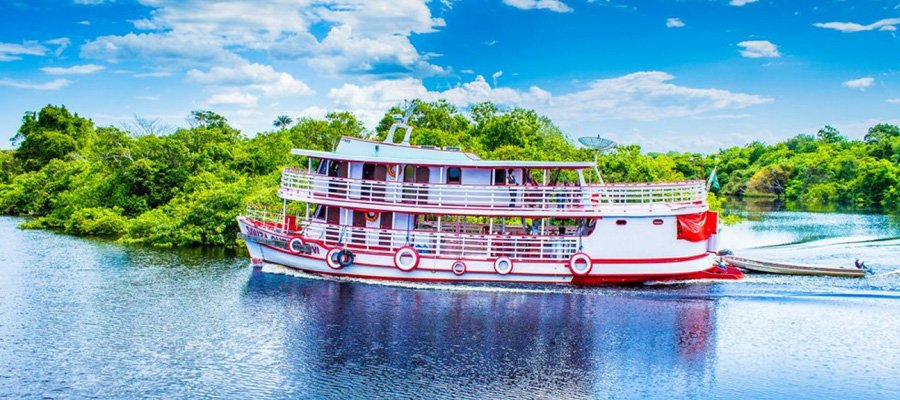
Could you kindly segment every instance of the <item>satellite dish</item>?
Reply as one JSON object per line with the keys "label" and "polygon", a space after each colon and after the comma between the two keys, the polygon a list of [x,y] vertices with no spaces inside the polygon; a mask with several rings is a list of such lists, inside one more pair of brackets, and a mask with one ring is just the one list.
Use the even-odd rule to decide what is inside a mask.
{"label": "satellite dish", "polygon": [[582,137],[577,140],[586,147],[597,151],[602,152],[611,148],[615,146],[615,142],[609,139],[603,138],[598,135],[597,137],[589,136]]}

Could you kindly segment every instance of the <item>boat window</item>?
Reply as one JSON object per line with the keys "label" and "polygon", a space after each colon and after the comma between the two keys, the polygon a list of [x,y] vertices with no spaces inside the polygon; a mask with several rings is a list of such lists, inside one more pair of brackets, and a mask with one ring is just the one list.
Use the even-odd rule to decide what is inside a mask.
{"label": "boat window", "polygon": [[328,164],[328,160],[327,160],[321,159],[323,160],[318,160],[318,165],[316,169],[316,174],[323,175],[326,173]]}
{"label": "boat window", "polygon": [[494,180],[493,184],[496,185],[505,185],[506,183],[506,175],[507,171],[504,169],[496,169],[494,172]]}
{"label": "boat window", "polygon": [[406,165],[404,169],[404,177],[403,181],[406,182],[415,182],[415,166],[411,165]]}
{"label": "boat window", "polygon": [[366,163],[364,165],[363,163],[362,179],[365,180],[373,180],[375,176],[375,165]]}
{"label": "boat window", "polygon": [[623,226],[627,224],[627,221],[623,219],[618,219],[620,220],[616,220],[616,225]]}
{"label": "boat window", "polygon": [[456,167],[452,167],[447,169],[447,184],[461,184],[461,169]]}

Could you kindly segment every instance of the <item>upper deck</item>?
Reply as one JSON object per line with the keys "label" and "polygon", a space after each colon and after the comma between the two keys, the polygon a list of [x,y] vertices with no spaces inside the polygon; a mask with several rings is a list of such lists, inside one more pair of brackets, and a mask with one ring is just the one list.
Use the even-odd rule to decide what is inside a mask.
{"label": "upper deck", "polygon": [[[512,217],[553,217],[568,218],[610,216],[651,216],[685,214],[705,211],[707,191],[703,181],[690,181],[655,183],[611,183],[587,184],[583,171],[587,169],[594,173],[594,162],[510,161],[482,160],[475,155],[459,151],[417,147],[343,137],[335,152],[293,150],[294,154],[310,157],[307,169],[284,169],[279,194],[282,198],[330,206],[369,211],[422,214]],[[549,176],[559,176],[559,170],[572,170],[578,181],[570,183],[550,182]],[[317,167],[313,168],[313,160],[321,160]]]}
{"label": "upper deck", "polygon": [[318,175],[295,169],[284,169],[279,194],[282,198],[319,204],[365,210],[428,214],[474,215],[482,216],[575,217],[637,215],[670,215],[700,212],[708,209],[705,200],[707,193],[703,181],[633,184],[604,184],[581,186],[501,185],[440,184],[354,179]]}

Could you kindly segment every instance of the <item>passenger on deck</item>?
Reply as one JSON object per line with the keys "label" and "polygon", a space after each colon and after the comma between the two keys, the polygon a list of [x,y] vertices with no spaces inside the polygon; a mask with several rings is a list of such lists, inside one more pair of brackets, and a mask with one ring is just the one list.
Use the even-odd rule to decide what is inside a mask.
{"label": "passenger on deck", "polygon": [[508,169],[506,176],[507,180],[507,184],[509,187],[509,194],[510,200],[509,207],[515,207],[516,191],[514,187],[518,185],[514,174],[513,169]]}

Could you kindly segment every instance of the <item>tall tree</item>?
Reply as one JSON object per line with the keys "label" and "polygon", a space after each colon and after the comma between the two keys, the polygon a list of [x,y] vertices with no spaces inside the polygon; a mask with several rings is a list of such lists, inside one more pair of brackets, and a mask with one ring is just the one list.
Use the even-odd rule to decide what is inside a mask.
{"label": "tall tree", "polygon": [[277,116],[273,123],[273,127],[274,126],[280,130],[284,130],[294,121],[289,116],[285,115],[281,115]]}

